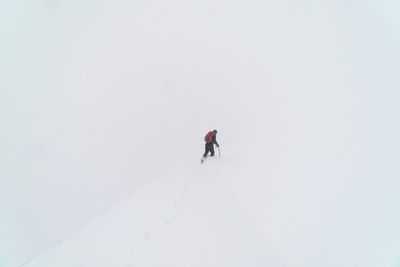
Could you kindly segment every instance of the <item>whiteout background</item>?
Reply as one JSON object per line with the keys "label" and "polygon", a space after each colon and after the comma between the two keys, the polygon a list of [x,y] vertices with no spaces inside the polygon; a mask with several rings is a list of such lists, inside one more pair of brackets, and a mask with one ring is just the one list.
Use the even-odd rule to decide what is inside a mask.
{"label": "whiteout background", "polygon": [[[400,257],[399,164],[400,37],[399,4],[395,1],[338,1],[323,3],[319,1],[123,1],[21,1],[2,1],[0,11],[0,122],[0,266],[16,266],[41,253],[152,181],[171,166],[185,159],[198,159],[203,151],[202,137],[208,129],[218,128],[224,155],[235,158],[242,166],[236,181],[238,199],[266,234],[269,245],[282,254],[280,262],[290,266],[326,266],[396,266]],[[221,163],[228,168],[233,165]]]}

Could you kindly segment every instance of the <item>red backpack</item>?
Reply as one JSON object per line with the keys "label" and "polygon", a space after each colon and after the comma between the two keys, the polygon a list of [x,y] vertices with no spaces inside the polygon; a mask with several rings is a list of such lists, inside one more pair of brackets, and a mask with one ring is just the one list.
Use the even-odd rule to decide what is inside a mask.
{"label": "red backpack", "polygon": [[205,142],[211,142],[212,140],[213,132],[211,131],[207,133],[204,138]]}

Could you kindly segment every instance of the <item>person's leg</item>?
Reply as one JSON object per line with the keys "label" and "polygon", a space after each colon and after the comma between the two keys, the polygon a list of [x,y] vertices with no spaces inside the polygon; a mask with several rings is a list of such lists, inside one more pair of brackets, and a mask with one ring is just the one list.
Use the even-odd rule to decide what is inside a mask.
{"label": "person's leg", "polygon": [[203,154],[203,158],[207,157],[209,151],[209,147],[207,143],[205,145],[205,153]]}
{"label": "person's leg", "polygon": [[215,153],[214,149],[214,145],[212,144],[211,144],[209,149],[212,157],[213,157]]}

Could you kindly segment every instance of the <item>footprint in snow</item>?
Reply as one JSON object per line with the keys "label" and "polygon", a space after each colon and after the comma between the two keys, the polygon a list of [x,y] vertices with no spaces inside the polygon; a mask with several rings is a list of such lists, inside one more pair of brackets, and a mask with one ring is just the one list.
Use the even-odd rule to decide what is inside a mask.
{"label": "footprint in snow", "polygon": [[151,236],[152,232],[150,229],[149,231],[148,231],[144,234],[142,238],[142,242],[144,242],[148,240]]}
{"label": "footprint in snow", "polygon": [[173,216],[166,220],[164,223],[165,226],[168,226],[174,222],[176,218],[176,215],[173,215]]}
{"label": "footprint in snow", "polygon": [[184,185],[183,190],[181,194],[181,198],[184,198],[186,196],[187,192],[187,185]]}

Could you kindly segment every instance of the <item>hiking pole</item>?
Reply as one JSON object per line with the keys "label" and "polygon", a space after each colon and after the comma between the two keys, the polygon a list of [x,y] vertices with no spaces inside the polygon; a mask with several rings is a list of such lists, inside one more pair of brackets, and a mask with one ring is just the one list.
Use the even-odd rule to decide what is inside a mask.
{"label": "hiking pole", "polygon": [[219,156],[221,156],[221,154],[219,146],[216,148],[218,148]]}

